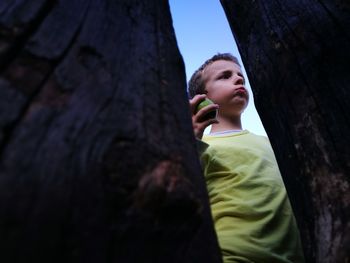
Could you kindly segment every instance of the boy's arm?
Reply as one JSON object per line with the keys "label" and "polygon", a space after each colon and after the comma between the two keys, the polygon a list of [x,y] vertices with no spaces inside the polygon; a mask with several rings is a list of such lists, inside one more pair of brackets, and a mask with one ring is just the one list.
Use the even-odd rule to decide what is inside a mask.
{"label": "boy's arm", "polygon": [[196,138],[196,145],[197,151],[199,156],[201,156],[209,146],[209,145],[201,140],[200,140]]}

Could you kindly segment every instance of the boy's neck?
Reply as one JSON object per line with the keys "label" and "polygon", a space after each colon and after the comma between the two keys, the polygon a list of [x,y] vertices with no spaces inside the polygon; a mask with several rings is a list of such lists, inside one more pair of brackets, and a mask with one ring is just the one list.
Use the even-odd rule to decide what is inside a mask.
{"label": "boy's neck", "polygon": [[231,118],[229,119],[218,116],[218,118],[217,118],[219,122],[218,124],[213,124],[211,128],[211,133],[216,132],[218,132],[230,130],[242,130],[242,127],[241,120],[240,116],[238,117]]}

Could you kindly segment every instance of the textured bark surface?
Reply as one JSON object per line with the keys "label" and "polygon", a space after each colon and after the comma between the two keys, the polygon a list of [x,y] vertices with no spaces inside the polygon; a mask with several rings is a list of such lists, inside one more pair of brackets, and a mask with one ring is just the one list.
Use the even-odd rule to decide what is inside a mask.
{"label": "textured bark surface", "polygon": [[207,194],[195,147],[185,87],[185,76],[183,62],[177,48],[167,1],[121,0],[47,0],[25,1],[1,0],[0,5],[0,255],[0,262],[221,262],[209,209]]}
{"label": "textured bark surface", "polygon": [[350,193],[349,189],[350,163],[350,103],[350,76],[349,72],[350,50],[350,2],[340,0],[256,1],[221,0],[239,48],[253,91],[257,108],[275,151],[296,215],[301,231],[307,262],[349,262],[350,234]]}

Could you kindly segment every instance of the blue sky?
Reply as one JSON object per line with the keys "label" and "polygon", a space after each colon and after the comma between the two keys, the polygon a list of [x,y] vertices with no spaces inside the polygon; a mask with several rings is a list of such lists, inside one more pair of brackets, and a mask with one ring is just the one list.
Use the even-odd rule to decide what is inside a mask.
{"label": "blue sky", "polygon": [[[197,68],[208,58],[217,53],[229,52],[238,57],[242,65],[243,65],[228,23],[219,0],[169,0],[173,20],[173,24],[175,31],[178,45],[186,66],[186,75],[188,79]],[[242,115],[242,120],[243,128],[260,135],[267,135],[254,106],[253,97],[248,78],[247,85],[250,95],[250,101],[248,107]],[[247,78],[245,71],[243,66],[243,72]]]}

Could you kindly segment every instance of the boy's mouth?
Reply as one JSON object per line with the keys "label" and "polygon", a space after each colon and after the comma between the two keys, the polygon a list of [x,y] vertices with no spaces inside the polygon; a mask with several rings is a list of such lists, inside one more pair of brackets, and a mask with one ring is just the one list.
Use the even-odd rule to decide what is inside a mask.
{"label": "boy's mouth", "polygon": [[236,94],[243,94],[241,93],[247,94],[247,90],[243,87],[238,87],[240,88],[235,89]]}

